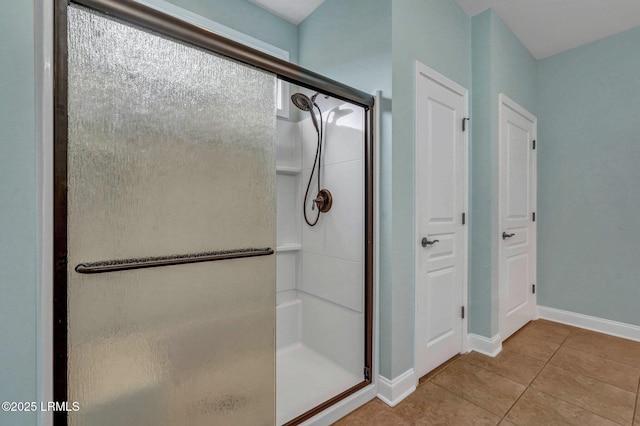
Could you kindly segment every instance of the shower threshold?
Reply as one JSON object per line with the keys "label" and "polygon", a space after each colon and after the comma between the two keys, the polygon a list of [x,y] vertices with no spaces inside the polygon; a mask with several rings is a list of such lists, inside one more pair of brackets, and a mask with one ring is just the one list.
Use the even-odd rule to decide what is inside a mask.
{"label": "shower threshold", "polygon": [[361,382],[362,376],[350,372],[335,362],[300,343],[297,343],[281,349],[277,353],[277,387],[276,411],[277,425],[282,425],[298,416],[330,399],[339,393]]}

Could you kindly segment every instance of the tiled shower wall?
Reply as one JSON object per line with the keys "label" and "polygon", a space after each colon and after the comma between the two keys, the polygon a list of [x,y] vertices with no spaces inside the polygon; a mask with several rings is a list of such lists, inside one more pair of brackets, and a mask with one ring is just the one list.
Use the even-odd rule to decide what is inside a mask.
{"label": "tiled shower wall", "polygon": [[[316,227],[309,227],[302,218],[302,201],[315,156],[317,136],[308,114],[301,115],[302,120],[296,123],[278,119],[277,159],[278,165],[278,260],[278,302],[282,303],[297,299],[302,302],[300,325],[302,343],[314,350],[344,366],[351,371],[359,371],[362,367],[362,350],[364,343],[364,115],[362,108],[319,96],[317,102],[322,109],[325,132],[321,176],[322,186],[333,194],[333,206],[328,213],[322,214]],[[317,193],[317,185],[314,178],[306,212],[310,219],[315,218],[315,210],[311,210],[310,203]]]}

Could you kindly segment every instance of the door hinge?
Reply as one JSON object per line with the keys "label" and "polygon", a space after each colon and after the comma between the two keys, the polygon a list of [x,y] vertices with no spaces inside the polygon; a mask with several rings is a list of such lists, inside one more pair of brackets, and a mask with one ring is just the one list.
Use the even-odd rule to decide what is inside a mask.
{"label": "door hinge", "polygon": [[464,211],[462,214],[462,225],[465,225],[466,223],[466,214]]}
{"label": "door hinge", "polygon": [[536,285],[534,284],[532,284],[532,293],[535,294],[536,292]]}
{"label": "door hinge", "polygon": [[461,308],[461,318],[464,319],[465,317],[465,308],[463,305]]}
{"label": "door hinge", "polygon": [[532,145],[532,149],[535,150],[536,148],[536,140],[533,140]]}
{"label": "door hinge", "polygon": [[466,117],[468,118],[463,118],[462,121],[462,130],[463,132],[466,131],[466,121],[470,121],[470,118]]}
{"label": "door hinge", "polygon": [[532,214],[532,221],[535,222],[536,220],[536,214],[534,211]]}
{"label": "door hinge", "polygon": [[371,372],[370,368],[366,367],[364,369],[364,376],[365,380],[371,380]]}

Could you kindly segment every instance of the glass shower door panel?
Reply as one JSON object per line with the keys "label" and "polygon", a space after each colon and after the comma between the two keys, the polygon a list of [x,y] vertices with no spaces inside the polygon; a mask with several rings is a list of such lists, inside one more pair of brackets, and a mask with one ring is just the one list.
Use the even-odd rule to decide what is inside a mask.
{"label": "glass shower door panel", "polygon": [[80,411],[68,413],[70,425],[188,425],[236,424],[269,425],[275,422],[275,255],[94,274],[80,274],[73,269],[81,263],[194,254],[248,248],[272,248],[275,244],[275,76],[123,23],[73,5],[68,10],[69,87],[68,180],[68,400],[80,402]]}

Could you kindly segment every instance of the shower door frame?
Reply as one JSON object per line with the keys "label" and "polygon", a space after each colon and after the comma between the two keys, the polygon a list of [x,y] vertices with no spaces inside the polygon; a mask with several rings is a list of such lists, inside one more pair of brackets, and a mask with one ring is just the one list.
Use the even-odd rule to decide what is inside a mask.
{"label": "shower door frame", "polygon": [[[374,160],[373,155],[374,107],[374,96],[259,51],[131,0],[54,0],[53,105],[54,110],[53,197],[53,400],[59,402],[68,401],[67,316],[67,210],[68,84],[67,7],[71,2],[122,20],[128,23],[217,54],[275,74],[280,79],[363,107],[365,114],[364,128],[365,158],[365,260],[364,264],[365,324],[365,336],[363,381],[290,421],[286,425],[296,425],[313,417],[331,406],[371,384],[373,380],[374,239]],[[65,426],[69,422],[65,411],[57,411],[53,413],[54,426]]]}

